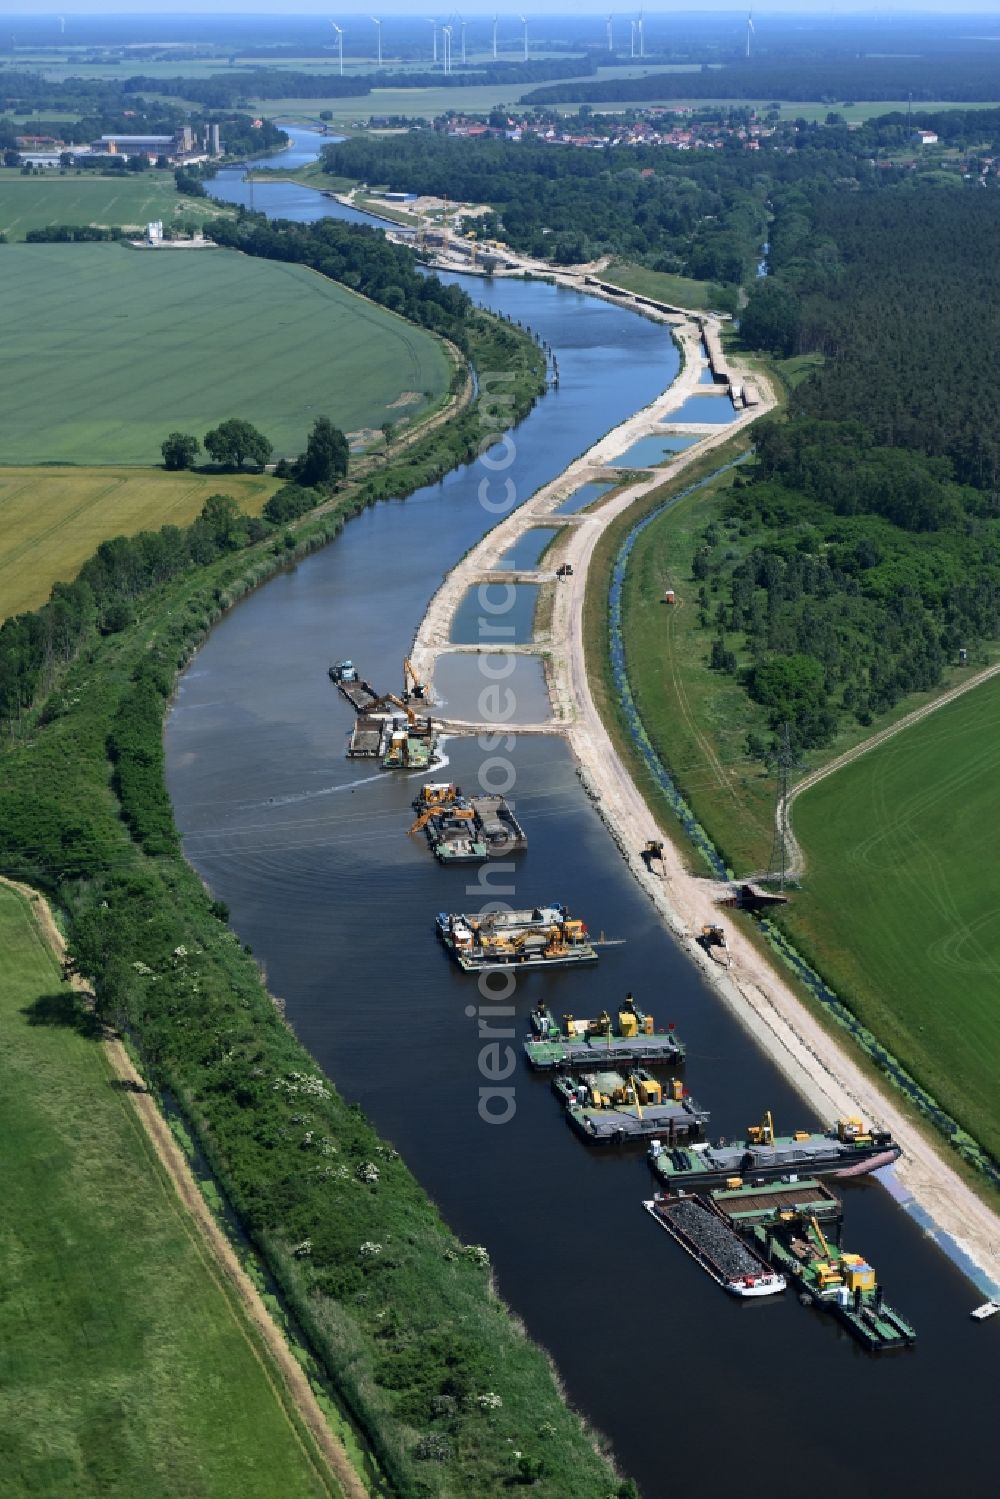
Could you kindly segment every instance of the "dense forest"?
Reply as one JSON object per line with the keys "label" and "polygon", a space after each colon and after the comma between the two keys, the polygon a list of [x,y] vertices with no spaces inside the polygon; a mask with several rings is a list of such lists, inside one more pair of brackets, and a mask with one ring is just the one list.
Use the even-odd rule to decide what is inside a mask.
{"label": "dense forest", "polygon": [[242,67],[207,76],[185,77],[179,60],[177,77],[168,78],[139,74],[111,80],[66,79],[63,83],[45,79],[43,75],[17,71],[0,72],[0,107],[15,110],[27,108],[67,108],[99,100],[107,107],[120,106],[133,96],[161,95],[195,102],[211,108],[227,108],[253,100],[322,97],[331,99],[368,96],[375,89],[461,88],[495,84],[523,85],[544,80],[576,78],[593,74],[597,68],[591,56],[485,62],[472,70],[460,70],[445,74],[439,69],[396,71],[386,68],[341,77],[338,71],[303,71],[280,67]]}
{"label": "dense forest", "polygon": [[903,57],[848,57],[819,61],[805,60],[745,59],[720,67],[703,67],[699,72],[663,73],[631,78],[595,79],[582,84],[551,83],[523,96],[522,103],[545,105],[580,100],[593,103],[714,99],[832,102],[852,100],[899,100],[911,95],[916,103],[943,101],[967,102],[1000,100],[1000,73],[990,52],[972,50],[951,56]]}
{"label": "dense forest", "polygon": [[324,154],[325,171],[378,185],[493,205],[496,217],[470,222],[469,227],[487,238],[499,233],[515,248],[560,263],[578,262],[607,250],[653,263],[658,270],[682,270],[703,280],[741,282],[755,264],[766,227],[765,187],[738,162],[707,161],[660,150],[624,149],[596,152],[556,150],[543,143],[498,138],[461,139],[430,131],[413,135],[359,139],[328,147]]}
{"label": "dense forest", "polygon": [[944,191],[919,187],[882,192],[792,191],[778,197],[771,235],[772,278],[752,291],[741,328],[746,343],[782,354],[819,352],[825,365],[798,389],[791,403],[792,418],[833,416],[857,422],[869,442],[949,460],[959,481],[981,491],[981,508],[993,509],[1000,472],[1000,305],[995,294],[1000,265],[1000,199],[993,191]]}
{"label": "dense forest", "polygon": [[881,191],[820,190],[810,183],[776,196],[771,238],[773,275],[752,290],[740,329],[745,343],[778,354],[821,353],[824,361],[790,396],[787,420],[767,420],[756,429],[756,464],[749,481],[738,484],[722,528],[708,527],[695,562],[704,629],[712,634],[711,661],[714,669],[739,673],[752,697],[767,708],[773,729],[787,721],[799,748],[828,743],[845,713],[866,724],[909,692],[935,686],[945,665],[1000,634],[1000,327],[995,292],[1000,265],[1000,201],[990,192],[901,185]]}
{"label": "dense forest", "polygon": [[[842,509],[802,487],[790,487],[765,464],[754,477],[733,487],[725,516],[705,527],[693,562],[701,624],[711,668],[738,676],[755,702],[763,705],[775,736],[787,722],[794,749],[809,749],[827,744],[846,716],[866,725],[909,693],[937,686],[944,667],[1000,633],[1000,521],[993,518],[917,533],[881,516]],[[903,491],[915,457],[903,452],[898,467]],[[756,756],[766,754],[768,742],[753,734],[747,750]]]}

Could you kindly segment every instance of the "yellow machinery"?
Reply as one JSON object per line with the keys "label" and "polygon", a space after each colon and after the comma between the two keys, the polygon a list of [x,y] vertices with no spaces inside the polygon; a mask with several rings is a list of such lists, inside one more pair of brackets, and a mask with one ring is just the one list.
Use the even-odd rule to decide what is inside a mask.
{"label": "yellow machinery", "polygon": [[[662,1086],[658,1080],[651,1078],[635,1080],[638,1097],[644,1103],[648,1105],[660,1105],[663,1100],[663,1091]],[[674,1083],[671,1087],[678,1086]]]}
{"label": "yellow machinery", "polygon": [[409,832],[414,834],[422,830],[432,820],[439,817],[448,817],[457,820],[474,820],[474,811],[471,807],[459,806],[448,803],[429,806],[421,813],[410,827]]}
{"label": "yellow machinery", "polygon": [[855,1117],[838,1120],[837,1125],[838,1139],[844,1143],[870,1144],[871,1136],[865,1129],[861,1120]]}
{"label": "yellow machinery", "polygon": [[843,1278],[835,1264],[825,1261],[820,1261],[813,1266],[819,1291],[834,1290],[843,1284]]}
{"label": "yellow machinery", "polygon": [[404,699],[408,700],[411,698],[423,701],[426,695],[426,685],[418,679],[414,668],[409,658],[404,658],[403,666],[404,684]]}
{"label": "yellow machinery", "polygon": [[824,1254],[829,1258],[830,1252],[829,1245],[815,1215],[811,1215],[809,1221]]}
{"label": "yellow machinery", "polygon": [[425,783],[420,792],[419,801],[420,810],[454,801],[459,795],[459,788],[451,783],[438,782],[440,783]]}
{"label": "yellow machinery", "polygon": [[774,1137],[773,1117],[769,1109],[764,1115],[760,1124],[750,1126],[748,1130],[748,1141],[752,1144],[758,1144],[769,1145],[773,1143]]}
{"label": "yellow machinery", "polygon": [[857,1291],[874,1291],[876,1287],[876,1277],[874,1269],[859,1255],[845,1252],[841,1254],[840,1261],[843,1268],[843,1279],[849,1291],[853,1293]]}
{"label": "yellow machinery", "polygon": [[638,1018],[633,1009],[622,1009],[619,1013],[619,1029],[622,1037],[630,1039],[636,1037],[639,1031],[639,1025]]}
{"label": "yellow machinery", "polygon": [[395,694],[385,693],[375,700],[365,711],[369,714],[377,713],[387,705],[391,704],[400,709],[406,715],[409,726],[415,726],[418,721],[418,716],[412,708]]}

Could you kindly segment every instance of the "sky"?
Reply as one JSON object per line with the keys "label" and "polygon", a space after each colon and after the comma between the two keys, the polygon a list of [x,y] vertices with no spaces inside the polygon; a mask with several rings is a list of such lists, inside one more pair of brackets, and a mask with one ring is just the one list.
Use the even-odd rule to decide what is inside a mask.
{"label": "sky", "polygon": [[[24,0],[0,0],[0,17],[30,14],[55,16],[129,14],[232,14],[346,16],[365,13],[357,4],[337,4],[335,0],[294,0],[285,8],[270,0],[176,0],[171,5],[162,0],[64,0],[61,5],[32,6]],[[464,15],[513,15],[606,15],[609,10],[621,16],[636,15],[639,7],[600,0],[526,0],[507,9],[495,0],[443,0],[435,6],[434,0],[380,0],[379,14],[431,15],[453,9]],[[875,4],[854,0],[780,0],[753,7],[757,14],[863,14],[883,16],[911,14],[982,15],[1000,19],[1000,0],[959,0],[951,6],[941,0],[878,0]],[[654,3],[645,5],[645,15],[698,11],[743,13],[747,7],[732,0],[700,0],[697,6],[683,0],[672,6]]]}

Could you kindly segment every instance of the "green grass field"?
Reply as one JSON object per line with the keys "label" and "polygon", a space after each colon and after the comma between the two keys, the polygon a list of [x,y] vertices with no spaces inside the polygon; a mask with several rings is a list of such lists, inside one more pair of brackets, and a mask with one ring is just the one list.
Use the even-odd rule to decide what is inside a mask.
{"label": "green grass field", "polygon": [[712,284],[678,275],[650,270],[643,266],[622,261],[613,263],[601,278],[640,295],[658,299],[696,310],[706,310],[712,307]]}
{"label": "green grass field", "polygon": [[0,619],[38,606],[47,599],[54,582],[71,580],[101,542],[113,536],[160,528],[164,524],[187,525],[197,516],[209,495],[220,492],[231,494],[245,513],[258,513],[280,482],[266,475],[179,474],[123,467],[95,469],[26,467],[0,469]]}
{"label": "green grass field", "polygon": [[1000,736],[1000,682],[993,678],[803,793],[794,806],[793,823],[807,858],[804,888],[783,922],[876,1034],[987,1149],[1000,1159],[1000,863],[996,856],[997,743]]}
{"label": "green grass field", "polygon": [[0,887],[0,1129],[4,1143],[4,1210],[0,1238],[0,1458],[6,1495],[85,1499],[174,1499],[181,1494],[215,1499],[315,1499],[331,1493],[272,1384],[258,1344],[156,1161],[126,1094],[115,1089],[107,1059],[87,1028],[22,898]]}
{"label": "green grass field", "polygon": [[191,221],[199,224],[220,214],[214,202],[178,194],[171,173],[127,173],[119,179],[71,172],[64,175],[54,171],[45,176],[24,176],[16,169],[0,169],[0,230],[12,241],[23,240],[28,230],[56,224],[143,227],[152,220],[161,220],[167,225]]}
{"label": "green grass field", "polygon": [[411,418],[444,395],[451,367],[443,346],[429,334],[305,268],[216,250],[135,251],[120,245],[2,246],[6,286],[4,356],[0,369],[0,464],[71,462],[83,465],[158,462],[160,442],[173,428],[199,435],[231,415],[249,419],[271,439],[276,457],[300,452],[314,417],[326,414],[345,431],[355,432]]}

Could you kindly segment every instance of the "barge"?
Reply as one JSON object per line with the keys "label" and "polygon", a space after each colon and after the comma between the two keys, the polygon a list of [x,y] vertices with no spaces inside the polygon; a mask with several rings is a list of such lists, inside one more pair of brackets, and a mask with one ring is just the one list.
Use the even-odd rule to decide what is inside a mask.
{"label": "barge", "polygon": [[329,668],[329,676],[346,699],[359,714],[366,712],[377,700],[379,695],[374,687],[364,679],[360,678],[356,669],[351,661],[345,660],[331,664]]}
{"label": "barge", "polygon": [[775,1136],[770,1112],[759,1125],[751,1126],[744,1141],[732,1142],[702,1143],[684,1148],[665,1147],[662,1141],[652,1140],[648,1154],[654,1170],[670,1186],[681,1185],[687,1188],[738,1186],[745,1182],[758,1183],[787,1177],[791,1174],[850,1176],[864,1175],[896,1160],[902,1152],[888,1132],[866,1131],[858,1119],[844,1119],[826,1133],[797,1132],[787,1137]]}
{"label": "barge", "polygon": [[425,770],[429,767],[435,749],[435,739],[428,719],[426,728],[412,722],[403,727],[398,720],[393,720],[387,731],[382,754],[382,768],[388,770],[398,769]]}
{"label": "barge", "polygon": [[760,1298],[782,1293],[787,1283],[784,1275],[772,1269],[765,1259],[752,1247],[701,1197],[681,1194],[659,1193],[642,1204],[656,1222],[729,1294],[739,1298]]}
{"label": "barge", "polygon": [[713,1190],[709,1195],[712,1204],[739,1232],[747,1232],[760,1225],[803,1214],[825,1224],[839,1225],[843,1217],[842,1203],[822,1181],[810,1176],[794,1180]]}
{"label": "barge", "polygon": [[490,857],[503,857],[513,852],[527,848],[527,837],[512,808],[503,795],[476,795],[470,800],[477,823],[478,833]]}
{"label": "barge", "polygon": [[607,1010],[591,1020],[580,1020],[569,1014],[564,1015],[562,1028],[557,1024],[544,1001],[540,1000],[531,1013],[531,1035],[524,1041],[524,1051],[530,1065],[539,1071],[599,1064],[613,1065],[645,1063],[674,1066],[685,1059],[685,1048],[670,1025],[667,1030],[656,1030],[653,1016],[640,1010],[629,992],[618,1009],[616,1026]]}
{"label": "barge", "polygon": [[482,862],[491,857],[500,857],[527,846],[527,839],[510,806],[502,796],[463,797],[459,786],[444,782],[431,782],[424,785],[413,804],[418,815],[409,831],[415,833],[424,830],[435,856],[443,863],[462,862]]}
{"label": "barge", "polygon": [[368,758],[379,759],[383,769],[428,770],[436,747],[436,735],[430,719],[418,720],[414,715],[408,720],[400,716],[380,713],[364,712],[357,717],[348,743],[347,754],[349,758]]}
{"label": "barge", "polygon": [[831,1243],[815,1215],[782,1213],[751,1229],[752,1240],[776,1270],[787,1275],[803,1300],[830,1314],[871,1353],[912,1346],[918,1336],[910,1323],[885,1301],[875,1270],[861,1255],[843,1250],[838,1243]]}
{"label": "barge", "polygon": [[665,1086],[643,1068],[635,1068],[628,1072],[606,1071],[573,1075],[560,1074],[553,1078],[553,1088],[562,1100],[568,1124],[590,1145],[622,1145],[638,1143],[665,1133],[671,1141],[690,1140],[699,1136],[710,1115],[695,1103],[679,1080],[673,1079]]}
{"label": "barge", "polygon": [[473,972],[499,967],[514,967],[532,970],[576,966],[597,961],[598,954],[581,920],[569,917],[565,907],[557,903],[550,906],[515,911],[465,914],[439,912],[436,922],[438,935],[451,955],[463,970]]}
{"label": "barge", "polygon": [[385,720],[380,717],[371,717],[364,715],[357,718],[348,743],[347,754],[349,758],[377,758],[382,755],[385,730]]}

